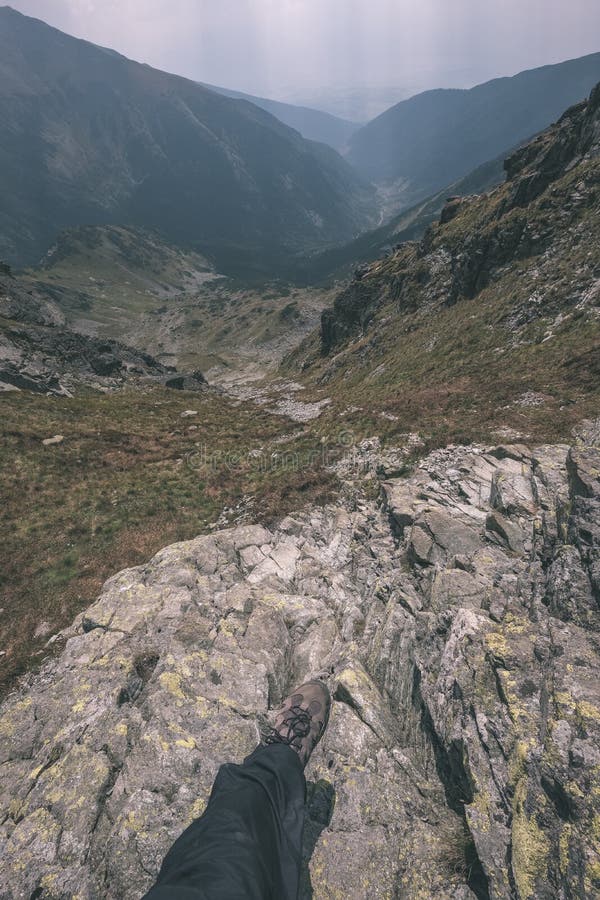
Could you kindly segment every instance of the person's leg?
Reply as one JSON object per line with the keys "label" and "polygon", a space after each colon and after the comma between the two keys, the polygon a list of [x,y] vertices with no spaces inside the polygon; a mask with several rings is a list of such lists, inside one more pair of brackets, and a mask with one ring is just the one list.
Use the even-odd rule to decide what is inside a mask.
{"label": "person's leg", "polygon": [[156,883],[143,900],[296,900],[299,884],[306,787],[303,769],[326,726],[331,701],[326,687],[320,682],[308,682],[286,699],[267,738],[267,746],[259,746],[241,765],[227,764],[219,769],[206,811],[177,840],[165,858]]}
{"label": "person's leg", "polygon": [[184,832],[167,854],[155,886],[146,896],[146,900],[187,900],[287,900],[296,900],[299,884],[306,787],[302,764],[296,752],[288,746],[277,744],[258,748],[241,765],[227,764],[219,769],[205,813]]}

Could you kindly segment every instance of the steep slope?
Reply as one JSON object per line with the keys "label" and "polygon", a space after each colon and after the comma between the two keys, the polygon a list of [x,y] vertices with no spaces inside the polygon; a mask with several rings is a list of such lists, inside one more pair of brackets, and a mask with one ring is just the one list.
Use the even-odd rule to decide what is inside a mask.
{"label": "steep slope", "polygon": [[339,152],[345,150],[351,136],[360,128],[360,124],[348,121],[323,111],[255,96],[245,93],[208,84],[203,85],[220,94],[235,99],[245,100],[258,106],[270,113],[286,125],[299,131],[306,139],[323,143],[328,145]]}
{"label": "steep slope", "polygon": [[485,162],[498,156],[547,126],[570,105],[585,98],[600,78],[600,53],[578,59],[521,73],[511,78],[497,79],[468,90],[438,90],[425,92],[398,104],[362,128],[351,138],[349,159],[364,176],[374,181],[393,185],[398,207],[405,207],[453,182]]}
{"label": "steep slope", "polygon": [[249,103],[225,98],[194,83],[132,62],[115,53],[75,39],[5,7],[0,10],[0,116],[4,125],[0,137],[0,190],[3,199],[0,217],[0,255],[15,264],[35,262],[47,250],[59,230],[70,225],[110,223],[137,224],[158,230],[174,243],[192,245],[231,269],[261,268],[273,261],[321,244],[355,236],[369,221],[372,194],[332,148],[307,141],[266,112]]}
{"label": "steep slope", "polygon": [[444,206],[449,197],[467,196],[491,190],[505,180],[504,160],[503,156],[482,165],[468,175],[407,210],[395,216],[383,225],[365,233],[349,243],[314,254],[299,262],[296,278],[310,282],[318,282],[326,279],[347,277],[354,267],[371,262],[376,258],[390,252],[401,243],[421,238],[429,225],[438,220]]}
{"label": "steep slope", "polygon": [[508,181],[487,196],[463,198],[446,205],[439,224],[431,226],[422,241],[409,243],[363,270],[323,314],[320,345],[308,343],[291,362],[304,366],[304,377],[357,407],[391,416],[398,431],[423,429],[441,439],[491,428],[534,429],[543,421],[556,424],[557,432],[591,412],[600,400],[600,275],[598,249],[600,238],[600,85],[588,100],[568,110],[558,123],[506,161]]}
{"label": "steep slope", "polygon": [[6,900],[27,897],[55,900],[69,896],[137,900],[152,883],[168,846],[204,808],[219,764],[243,759],[257,744],[267,714],[295,683],[323,672],[335,697],[329,726],[308,767],[308,809],[300,899],[543,900],[596,897],[600,891],[599,792],[600,690],[599,609],[600,422],[581,428],[573,446],[457,447],[430,455],[411,476],[386,481],[382,505],[350,492],[347,501],[290,515],[271,528],[249,524],[167,547],[146,563],[109,579],[98,600],[52,643],[63,651],[19,687],[0,708],[0,808],[3,842],[0,870]]}

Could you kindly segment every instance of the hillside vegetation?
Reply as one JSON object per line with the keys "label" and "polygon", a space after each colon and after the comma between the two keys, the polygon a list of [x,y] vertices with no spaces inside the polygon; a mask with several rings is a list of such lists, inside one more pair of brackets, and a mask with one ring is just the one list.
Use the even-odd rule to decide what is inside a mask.
{"label": "hillside vegetation", "polygon": [[303,366],[305,380],[330,392],[355,428],[377,421],[390,434],[421,429],[437,442],[507,436],[542,440],[566,437],[575,422],[597,410],[600,397],[600,269],[597,250],[600,239],[600,87],[596,87],[589,100],[568,110],[558,123],[506,161],[508,181],[488,195],[458,199],[445,206],[441,222],[430,227],[422,241],[402,244],[394,253],[364,269],[323,314],[320,336],[312,336],[288,362],[291,367]]}
{"label": "hillside vegetation", "polygon": [[2,654],[0,658],[0,691],[32,664],[50,636],[92,602],[106,577],[123,567],[139,564],[167,543],[194,537],[219,521],[222,525],[258,515],[267,522],[311,501],[331,498],[336,479],[325,469],[310,434],[287,419],[249,405],[241,405],[215,392],[187,393],[152,387],[144,390],[130,388],[104,395],[90,392],[72,398],[39,396],[21,392],[2,396],[0,519],[4,536],[0,553]]}

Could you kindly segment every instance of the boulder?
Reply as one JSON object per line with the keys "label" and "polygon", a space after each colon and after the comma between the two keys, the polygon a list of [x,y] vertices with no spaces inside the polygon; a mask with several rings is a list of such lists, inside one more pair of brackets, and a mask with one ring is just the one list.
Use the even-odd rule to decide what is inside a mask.
{"label": "boulder", "polygon": [[201,372],[196,371],[188,374],[180,373],[169,375],[163,382],[166,387],[176,390],[199,391],[207,389],[208,385],[206,380]]}

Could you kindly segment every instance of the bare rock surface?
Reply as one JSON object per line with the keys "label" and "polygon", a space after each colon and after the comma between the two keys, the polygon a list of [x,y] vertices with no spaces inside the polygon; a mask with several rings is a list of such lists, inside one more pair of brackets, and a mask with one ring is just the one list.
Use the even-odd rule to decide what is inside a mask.
{"label": "bare rock surface", "polygon": [[64,649],[4,702],[0,715],[0,898],[137,898],[149,887],[172,840],[203,810],[219,764],[240,760],[256,746],[265,717],[295,683],[321,672],[335,696],[330,724],[307,769],[309,799],[302,898],[586,898],[600,895],[600,554],[600,423],[586,423],[572,446],[447,448],[430,454],[410,476],[384,482],[381,502],[350,493],[340,504],[287,517],[276,527],[242,526],[165,548],[146,565],[120,573],[108,581],[98,601],[63,634]]}

